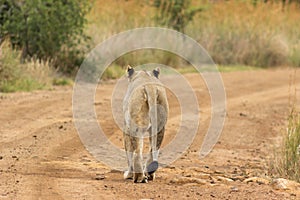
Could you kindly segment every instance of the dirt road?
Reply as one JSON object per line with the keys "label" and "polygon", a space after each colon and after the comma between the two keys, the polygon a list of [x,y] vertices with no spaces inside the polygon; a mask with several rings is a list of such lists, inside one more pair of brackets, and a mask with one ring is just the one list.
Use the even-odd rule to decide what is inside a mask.
{"label": "dirt road", "polygon": [[[211,153],[203,159],[199,160],[199,150],[210,119],[210,99],[209,94],[200,76],[195,74],[185,75],[192,86],[199,101],[201,116],[199,129],[191,147],[176,161],[169,166],[158,170],[156,180],[147,184],[133,184],[130,180],[124,182],[122,173],[111,169],[95,159],[84,147],[79,138],[72,120],[72,87],[57,87],[50,91],[40,91],[28,93],[0,94],[0,199],[18,199],[22,200],[41,199],[134,199],[300,199],[300,195],[298,189],[284,190],[277,190],[272,183],[272,177],[268,176],[268,164],[272,157],[274,149],[280,143],[280,139],[285,130],[286,120],[289,110],[289,96],[294,93],[290,86],[291,76],[295,76],[295,70],[283,69],[265,70],[222,73],[227,95],[227,112],[225,125],[220,139]],[[98,119],[103,129],[111,141],[117,145],[122,146],[122,137],[121,131],[112,119],[110,101],[115,81],[101,85],[97,91],[95,107],[99,112]],[[180,115],[180,107],[176,98],[169,93],[170,113],[164,145],[168,143],[174,136],[179,125]],[[300,78],[296,79],[295,83],[298,89],[298,101],[300,98]],[[252,181],[247,178],[260,177]],[[298,69],[298,78],[300,74]]]}

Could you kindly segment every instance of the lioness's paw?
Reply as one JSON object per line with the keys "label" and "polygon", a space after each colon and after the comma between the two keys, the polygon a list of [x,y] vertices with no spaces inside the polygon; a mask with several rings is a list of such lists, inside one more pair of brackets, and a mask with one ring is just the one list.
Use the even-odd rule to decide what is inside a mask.
{"label": "lioness's paw", "polygon": [[147,179],[153,181],[155,180],[155,173],[151,173],[153,174],[147,174]]}
{"label": "lioness's paw", "polygon": [[148,183],[147,177],[142,173],[134,173],[133,177],[134,183]]}
{"label": "lioness's paw", "polygon": [[153,174],[158,168],[159,165],[157,161],[153,161],[147,166],[146,170],[149,174]]}
{"label": "lioness's paw", "polygon": [[133,177],[133,173],[128,171],[125,171],[124,174],[124,179],[132,179]]}

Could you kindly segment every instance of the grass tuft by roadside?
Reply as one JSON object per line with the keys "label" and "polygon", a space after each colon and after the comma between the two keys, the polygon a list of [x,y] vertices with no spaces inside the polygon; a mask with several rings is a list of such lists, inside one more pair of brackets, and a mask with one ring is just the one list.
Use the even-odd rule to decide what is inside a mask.
{"label": "grass tuft by roadside", "polygon": [[274,161],[271,162],[271,172],[274,176],[278,176],[282,177],[299,182],[300,182],[300,113],[298,112],[292,111],[292,112],[289,116],[288,120],[288,124],[287,131],[284,137],[282,145],[279,151],[276,151]]}
{"label": "grass tuft by roadside", "polygon": [[52,66],[50,61],[43,61],[35,59],[31,59],[23,62],[21,60],[21,52],[16,50],[12,49],[8,41],[4,41],[0,47],[0,92],[30,91],[34,90],[45,89],[49,88],[53,85],[71,85],[72,83],[69,79],[59,78],[53,78],[57,76],[55,71]]}
{"label": "grass tuft by roadside", "polygon": [[285,147],[282,166],[282,170],[283,175],[293,180],[300,182],[300,113],[295,111],[296,110],[292,110],[291,115],[290,113],[287,132],[284,143],[284,149]]}
{"label": "grass tuft by roadside", "polygon": [[282,144],[276,152],[275,150],[274,159],[271,163],[271,174],[282,177],[290,179],[296,181],[300,183],[300,112],[297,106],[297,102],[296,93],[297,90],[295,85],[296,73],[290,83],[290,91],[293,86],[295,94],[289,96],[289,100],[291,108],[290,114],[289,114],[287,123],[287,127],[286,131],[284,135]]}

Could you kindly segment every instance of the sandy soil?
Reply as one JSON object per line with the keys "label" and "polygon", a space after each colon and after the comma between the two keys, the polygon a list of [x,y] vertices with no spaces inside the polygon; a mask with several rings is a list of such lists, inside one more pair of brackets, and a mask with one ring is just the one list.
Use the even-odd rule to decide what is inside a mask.
{"label": "sandy soil", "polygon": [[[135,184],[128,180],[123,180],[121,172],[111,169],[95,159],[85,148],[81,142],[73,123],[72,108],[72,87],[61,87],[55,88],[51,91],[40,91],[28,93],[0,94],[0,199],[20,199],[24,200],[41,199],[177,199],[300,199],[299,189],[280,190],[276,189],[268,172],[269,164],[275,147],[280,144],[280,139],[285,130],[286,120],[289,110],[289,96],[294,93],[294,89],[290,87],[292,78],[295,74],[295,70],[283,69],[266,70],[222,73],[227,95],[227,111],[226,120],[221,137],[212,152],[203,159],[199,160],[199,151],[210,120],[210,99],[209,94],[200,76],[196,74],[185,75],[192,86],[199,101],[201,115],[199,128],[192,145],[178,160],[166,167],[158,169],[156,181],[145,184]],[[110,101],[115,82],[113,81],[101,85],[97,91],[95,107],[97,111],[100,124],[111,141],[117,145],[122,146],[122,136],[121,131],[112,119]],[[168,144],[178,129],[180,118],[180,106],[175,96],[169,93],[170,113],[164,145]],[[295,84],[299,90],[297,94],[299,99],[300,78],[295,78]],[[258,177],[252,181],[247,178]]]}

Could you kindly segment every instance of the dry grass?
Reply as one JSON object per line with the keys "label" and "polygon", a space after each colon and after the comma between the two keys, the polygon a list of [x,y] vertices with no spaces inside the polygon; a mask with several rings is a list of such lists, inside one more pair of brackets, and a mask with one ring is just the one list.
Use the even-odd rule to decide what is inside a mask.
{"label": "dry grass", "polygon": [[[300,30],[297,25],[300,18],[299,8],[291,6],[286,11],[282,11],[282,7],[280,3],[261,3],[254,7],[250,2],[234,1],[230,1],[222,3],[212,4],[207,12],[200,13],[194,21],[189,27],[188,33],[198,40],[208,51],[215,61],[220,64],[238,64],[265,67],[288,65],[297,65],[298,61],[294,51],[299,51],[299,44]],[[290,57],[293,53],[294,57]]]}
{"label": "dry grass", "polygon": [[274,155],[274,159],[271,162],[271,174],[282,177],[294,180],[300,182],[300,113],[299,108],[297,105],[298,100],[297,99],[297,88],[295,83],[296,77],[296,70],[293,77],[291,77],[290,86],[290,94],[289,101],[291,109],[290,113],[288,117],[287,127],[286,131],[283,136],[283,140],[281,146],[277,148]]}
{"label": "dry grass", "polygon": [[103,0],[94,0],[94,5],[89,15],[88,14],[89,25],[87,28],[87,33],[92,36],[92,39],[95,45],[101,42],[111,36],[120,32],[135,28],[149,26],[155,26],[153,19],[154,9],[147,4],[143,1],[134,0],[128,1],[120,0],[122,1],[116,0],[107,1]]}
{"label": "dry grass", "polygon": [[[224,65],[243,65],[263,67],[284,66],[288,65],[296,66],[300,66],[300,30],[297,23],[300,19],[300,14],[299,9],[292,4],[283,11],[280,3],[259,3],[255,8],[250,2],[240,1],[230,1],[215,3],[204,3],[204,1],[193,1],[193,5],[197,6],[206,4],[206,10],[196,15],[193,21],[187,26],[186,33],[196,39],[209,53],[217,64]],[[98,44],[112,35],[133,28],[149,26],[160,26],[155,21],[155,8],[150,6],[148,1],[140,1],[134,0],[126,1],[114,0],[110,1],[96,0],[92,11],[88,17],[90,22],[87,31],[92,37],[94,45]],[[139,60],[150,62],[154,55],[156,57],[160,54],[146,54],[143,56],[132,56],[131,61],[137,63],[141,63]],[[174,56],[167,59],[160,59],[162,64],[174,60]],[[176,60],[175,65],[181,66],[180,60]]]}
{"label": "dry grass", "polygon": [[12,49],[8,41],[4,41],[0,47],[1,51],[0,58],[0,91],[3,92],[28,91],[45,88],[51,84],[52,77],[54,72],[48,61],[40,61],[33,59],[21,64],[21,52],[13,50]]}
{"label": "dry grass", "polygon": [[284,136],[282,146],[278,148],[275,152],[275,156],[271,163],[271,168],[270,173],[278,177],[282,177],[300,182],[300,113],[293,111],[289,116],[288,121],[288,125],[287,130]]}

